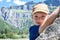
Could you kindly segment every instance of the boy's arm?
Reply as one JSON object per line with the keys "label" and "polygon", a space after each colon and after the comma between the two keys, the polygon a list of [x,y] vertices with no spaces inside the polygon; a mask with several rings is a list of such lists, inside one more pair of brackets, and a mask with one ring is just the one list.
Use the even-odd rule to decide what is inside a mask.
{"label": "boy's arm", "polygon": [[60,12],[60,7],[59,7],[48,17],[46,17],[46,18],[42,24],[39,29],[39,34],[43,32],[43,30],[53,22],[57,17]]}

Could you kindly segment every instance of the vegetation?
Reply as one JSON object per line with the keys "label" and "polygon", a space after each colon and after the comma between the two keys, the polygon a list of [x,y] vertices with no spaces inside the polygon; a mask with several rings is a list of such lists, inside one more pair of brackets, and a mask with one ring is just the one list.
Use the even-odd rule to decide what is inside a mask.
{"label": "vegetation", "polygon": [[[0,38],[28,38],[28,29],[27,28],[20,28],[12,26],[4,21],[0,19]],[[22,30],[24,29],[25,31]]]}

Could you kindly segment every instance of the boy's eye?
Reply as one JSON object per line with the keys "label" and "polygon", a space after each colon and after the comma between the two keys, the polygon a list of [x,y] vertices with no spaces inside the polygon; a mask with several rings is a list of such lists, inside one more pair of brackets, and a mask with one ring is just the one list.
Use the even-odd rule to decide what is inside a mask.
{"label": "boy's eye", "polygon": [[39,16],[34,16],[37,18]]}
{"label": "boy's eye", "polygon": [[41,16],[44,17],[46,16]]}

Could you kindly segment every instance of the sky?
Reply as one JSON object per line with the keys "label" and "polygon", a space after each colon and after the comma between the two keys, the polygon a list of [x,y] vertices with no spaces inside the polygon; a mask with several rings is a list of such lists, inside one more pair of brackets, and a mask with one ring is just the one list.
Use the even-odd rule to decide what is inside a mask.
{"label": "sky", "polygon": [[39,1],[35,0],[0,0],[0,7],[6,6],[7,7],[15,5],[23,5],[27,2],[33,1],[36,2],[42,2],[46,0],[37,0]]}

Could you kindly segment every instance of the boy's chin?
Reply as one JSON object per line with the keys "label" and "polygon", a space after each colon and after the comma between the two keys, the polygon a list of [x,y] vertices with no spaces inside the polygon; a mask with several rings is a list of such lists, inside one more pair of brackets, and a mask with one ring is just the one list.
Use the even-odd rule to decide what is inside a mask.
{"label": "boy's chin", "polygon": [[40,23],[35,23],[35,25],[40,25]]}
{"label": "boy's chin", "polygon": [[43,23],[38,23],[36,24],[41,25]]}

